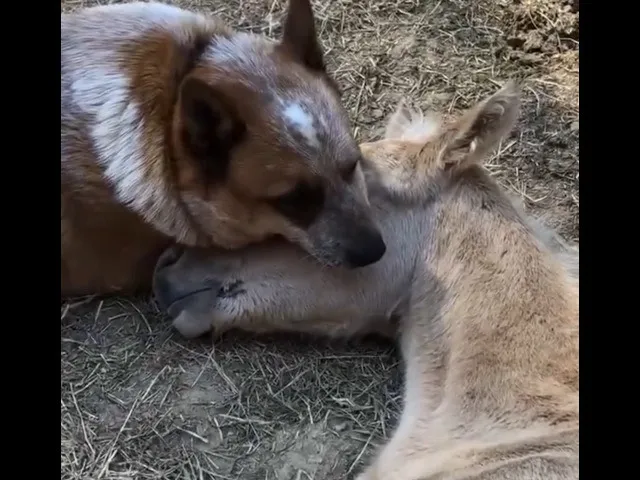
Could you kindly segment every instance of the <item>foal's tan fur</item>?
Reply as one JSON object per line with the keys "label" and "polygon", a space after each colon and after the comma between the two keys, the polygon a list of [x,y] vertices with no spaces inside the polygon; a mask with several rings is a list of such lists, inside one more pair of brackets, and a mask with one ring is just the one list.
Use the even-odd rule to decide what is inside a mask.
{"label": "foal's tan fur", "polygon": [[[428,479],[559,479],[578,478],[578,286],[560,261],[548,253],[494,182],[474,163],[483,158],[478,151],[491,146],[481,131],[459,137],[457,125],[450,134],[423,147],[423,152],[415,157],[417,171],[448,167],[454,170],[443,190],[435,227],[436,237],[426,258],[428,267],[419,272],[413,283],[410,313],[402,322],[401,345],[407,368],[404,412],[396,433],[373,464],[358,480]],[[480,128],[494,128],[500,136],[511,123],[517,100],[507,89],[479,108],[491,114]],[[475,111],[467,117],[474,123]]]}
{"label": "foal's tan fur", "polygon": [[[385,140],[363,145],[372,205],[377,213],[389,248],[384,260],[357,273],[319,269],[288,247],[244,253],[243,261],[230,266],[223,255],[207,262],[204,254],[188,253],[180,258],[165,258],[156,278],[158,282],[179,282],[203,275],[219,279],[214,295],[200,292],[167,303],[179,319],[193,321],[207,308],[216,328],[234,326],[256,331],[284,329],[348,335],[381,328],[393,316],[399,316],[400,345],[406,366],[405,403],[401,420],[392,438],[358,480],[565,480],[578,478],[579,439],[578,328],[578,255],[553,234],[522,214],[479,163],[511,129],[518,113],[518,94],[511,83],[454,121],[442,127],[430,120],[420,130],[402,109],[391,119]],[[240,283],[233,297],[229,293],[229,285]],[[260,273],[246,265],[260,262]]]}

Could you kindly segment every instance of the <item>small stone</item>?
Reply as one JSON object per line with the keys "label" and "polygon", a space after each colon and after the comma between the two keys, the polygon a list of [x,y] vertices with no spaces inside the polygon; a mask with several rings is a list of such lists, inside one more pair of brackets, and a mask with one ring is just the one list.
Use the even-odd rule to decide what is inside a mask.
{"label": "small stone", "polygon": [[340,432],[344,431],[347,427],[347,423],[345,422],[342,422],[335,424],[333,427],[335,431]]}
{"label": "small stone", "polygon": [[453,96],[451,93],[447,92],[439,92],[441,93],[436,93],[433,95],[433,99],[438,102],[445,103],[451,101],[451,100]]}
{"label": "small stone", "polygon": [[390,57],[397,59],[402,58],[407,51],[409,51],[415,44],[416,38],[412,35],[396,40],[396,44],[394,46],[390,51]]}
{"label": "small stone", "polygon": [[540,51],[544,42],[542,35],[536,30],[532,30],[527,34],[526,39],[523,46],[523,50],[526,52],[531,52]]}

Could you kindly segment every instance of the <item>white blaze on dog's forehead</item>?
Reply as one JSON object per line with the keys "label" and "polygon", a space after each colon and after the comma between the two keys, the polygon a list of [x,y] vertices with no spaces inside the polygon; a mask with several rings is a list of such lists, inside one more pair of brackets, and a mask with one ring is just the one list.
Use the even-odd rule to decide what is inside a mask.
{"label": "white blaze on dog's forehead", "polygon": [[307,142],[312,147],[319,148],[320,144],[318,136],[318,132],[316,126],[317,122],[313,115],[306,111],[299,102],[284,102],[283,116],[285,121],[288,126],[300,134]]}

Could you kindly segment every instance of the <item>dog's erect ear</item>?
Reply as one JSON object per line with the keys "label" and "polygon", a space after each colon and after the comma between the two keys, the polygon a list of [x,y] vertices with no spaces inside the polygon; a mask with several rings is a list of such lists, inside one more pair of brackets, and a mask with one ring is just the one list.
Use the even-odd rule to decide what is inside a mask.
{"label": "dog's erect ear", "polygon": [[294,56],[294,58],[310,69],[316,71],[325,72],[325,66],[321,47],[316,35],[313,11],[309,0],[289,0],[289,5],[284,24],[281,45]]}
{"label": "dog's erect ear", "polygon": [[225,98],[223,94],[202,80],[194,77],[187,77],[183,82],[180,88],[179,106],[181,115],[181,141],[187,153],[197,161],[208,181],[223,180],[226,174],[231,150],[241,141],[246,130],[245,124],[230,103]]}
{"label": "dog's erect ear", "polygon": [[448,132],[444,147],[441,151],[439,159],[444,168],[464,167],[470,164],[483,161],[486,157],[512,129],[518,116],[520,101],[519,90],[514,81],[509,81],[496,93],[480,102],[465,113]]}

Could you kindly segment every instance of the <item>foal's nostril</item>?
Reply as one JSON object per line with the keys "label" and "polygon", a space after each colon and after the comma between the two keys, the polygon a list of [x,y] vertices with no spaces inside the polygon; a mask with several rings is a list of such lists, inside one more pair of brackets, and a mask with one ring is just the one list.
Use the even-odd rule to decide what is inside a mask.
{"label": "foal's nostril", "polygon": [[168,280],[166,276],[162,273],[155,275],[153,286],[153,293],[161,309],[166,311],[178,297],[182,294],[174,287],[175,283]]}
{"label": "foal's nostril", "polygon": [[157,262],[155,270],[157,272],[176,263],[181,256],[184,251],[182,247],[176,245],[168,248],[162,253]]}
{"label": "foal's nostril", "polygon": [[161,255],[156,264],[153,281],[153,292],[159,305],[163,310],[167,310],[172,303],[181,294],[176,290],[175,283],[168,279],[169,273],[167,269],[174,265],[180,259],[183,252],[182,248],[178,246],[172,246],[164,251]]}

